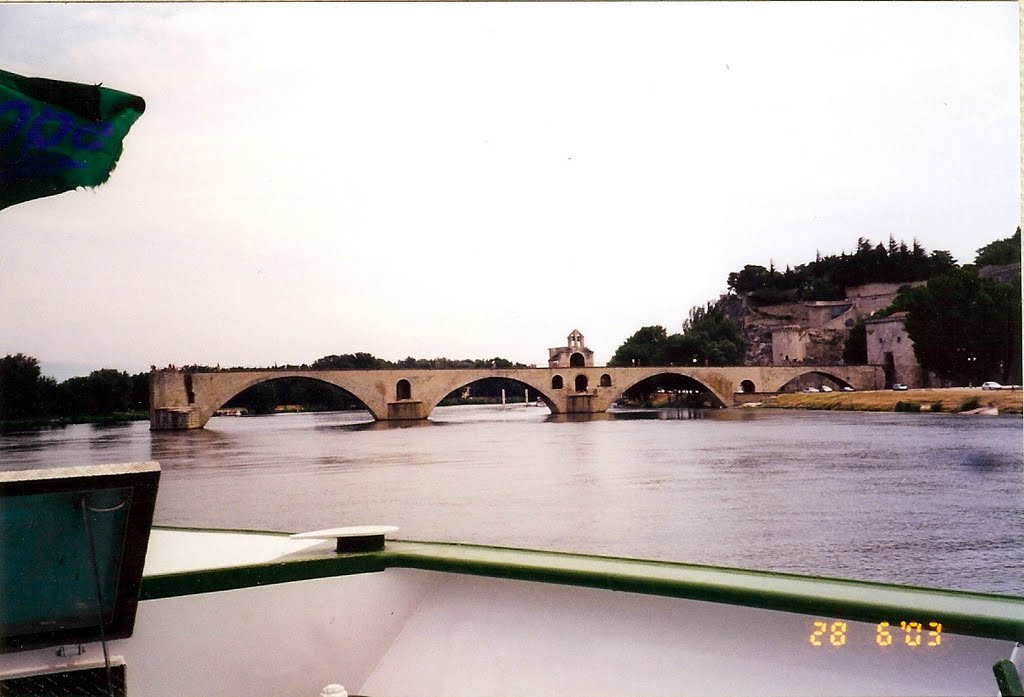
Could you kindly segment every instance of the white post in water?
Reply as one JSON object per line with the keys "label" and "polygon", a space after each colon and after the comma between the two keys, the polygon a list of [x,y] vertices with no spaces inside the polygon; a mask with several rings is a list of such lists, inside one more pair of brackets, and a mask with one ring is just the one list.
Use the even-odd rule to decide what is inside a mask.
{"label": "white post in water", "polygon": [[529,403],[529,390],[525,388],[524,405],[528,405]]}
{"label": "white post in water", "polygon": [[503,406],[504,406],[506,402],[506,397],[505,390],[506,389],[502,388],[501,393],[501,402]]}

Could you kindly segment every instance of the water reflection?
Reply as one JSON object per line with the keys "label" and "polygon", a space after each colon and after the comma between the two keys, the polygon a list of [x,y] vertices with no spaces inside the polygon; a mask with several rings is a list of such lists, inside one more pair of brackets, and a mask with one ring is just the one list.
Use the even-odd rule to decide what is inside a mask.
{"label": "water reflection", "polygon": [[606,414],[611,418],[618,420],[696,420],[710,418],[720,410],[681,407],[683,408],[633,409],[616,409]]}

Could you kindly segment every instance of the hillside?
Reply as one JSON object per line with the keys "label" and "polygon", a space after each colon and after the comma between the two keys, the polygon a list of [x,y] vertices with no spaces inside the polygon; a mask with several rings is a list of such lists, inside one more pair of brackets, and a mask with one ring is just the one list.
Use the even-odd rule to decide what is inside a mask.
{"label": "hillside", "polygon": [[[770,365],[784,363],[787,355],[800,356],[802,362],[816,364],[841,363],[844,345],[851,329],[859,322],[890,305],[902,284],[892,283],[872,283],[848,288],[842,300],[824,301],[797,301],[772,304],[763,304],[752,301],[748,294],[733,294],[722,296],[721,303],[728,317],[739,323],[748,345],[746,356],[746,365]],[[773,355],[773,333],[776,349]]]}

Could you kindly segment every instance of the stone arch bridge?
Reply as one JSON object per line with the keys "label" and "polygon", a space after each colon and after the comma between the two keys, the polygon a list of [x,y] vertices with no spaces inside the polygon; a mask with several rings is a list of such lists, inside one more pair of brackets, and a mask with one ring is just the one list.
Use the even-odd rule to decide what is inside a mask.
{"label": "stone arch bridge", "polygon": [[441,400],[452,392],[484,378],[506,378],[522,384],[546,404],[553,414],[605,412],[628,389],[648,378],[663,375],[679,375],[691,379],[719,406],[730,406],[737,402],[735,394],[753,395],[779,392],[784,386],[801,377],[815,375],[858,390],[879,389],[884,385],[884,376],[879,366],[830,366],[752,367],[587,367],[508,369],[406,370],[282,370],[224,371],[192,373],[176,370],[154,370],[151,375],[150,394],[151,430],[180,430],[202,428],[220,407],[237,394],[257,384],[283,378],[307,378],[335,385],[359,400],[376,420],[405,420],[426,419]]}

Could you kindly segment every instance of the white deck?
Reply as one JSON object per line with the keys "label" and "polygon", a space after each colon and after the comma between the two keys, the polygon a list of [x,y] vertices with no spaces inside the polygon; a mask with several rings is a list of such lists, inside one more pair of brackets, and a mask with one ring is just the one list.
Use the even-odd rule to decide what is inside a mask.
{"label": "white deck", "polygon": [[[129,694],[150,697],[190,695],[280,695],[317,697],[325,684],[340,683],[352,693],[388,697],[407,695],[667,695],[986,695],[997,694],[991,665],[1012,654],[1013,641],[944,635],[939,646],[907,645],[898,634],[892,646],[879,647],[875,623],[846,622],[841,646],[822,636],[821,647],[810,644],[815,621],[832,622],[832,618],[638,593],[409,568],[388,570],[141,601],[133,637],[111,643],[111,654],[128,665]],[[147,576],[305,559],[322,559],[334,542],[249,533],[153,530],[146,568]],[[56,666],[52,649],[0,656],[0,673],[11,674]],[[62,661],[64,666],[102,664],[100,647],[91,644],[83,656]]]}

